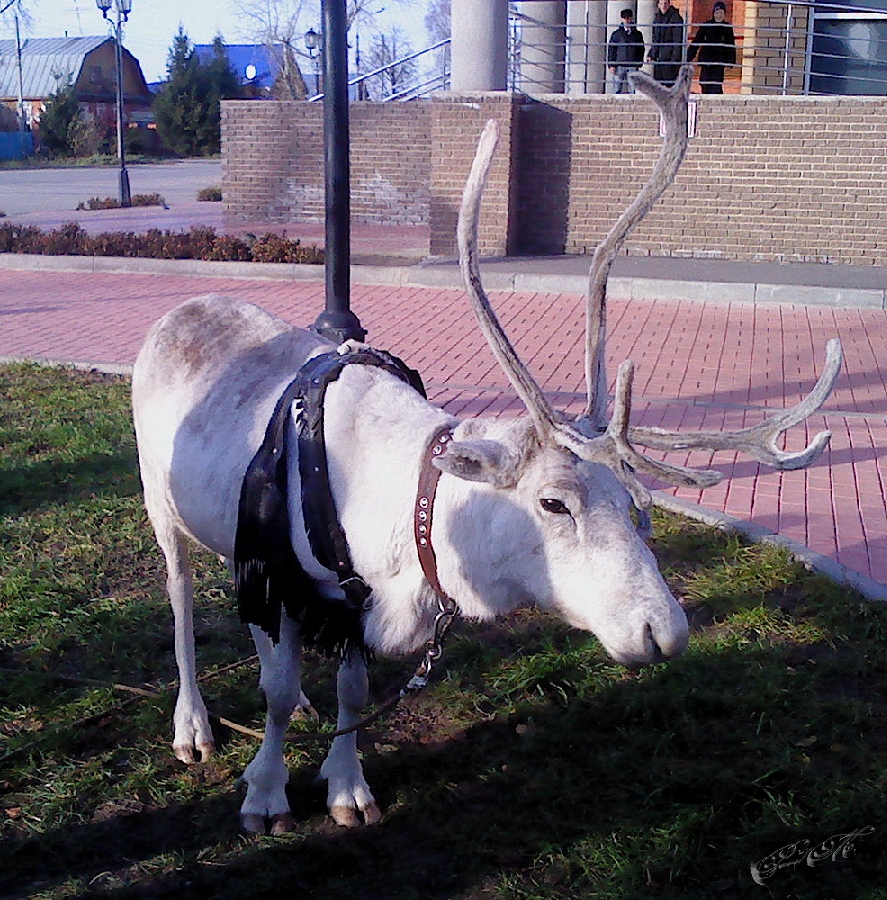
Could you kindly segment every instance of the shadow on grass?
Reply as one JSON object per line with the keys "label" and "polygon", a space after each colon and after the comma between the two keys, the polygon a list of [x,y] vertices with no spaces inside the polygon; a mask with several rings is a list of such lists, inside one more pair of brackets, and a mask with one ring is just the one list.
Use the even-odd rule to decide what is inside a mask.
{"label": "shadow on grass", "polygon": [[[324,792],[307,766],[293,769],[290,787],[298,832],[283,839],[237,838],[237,794],[61,829],[0,849],[0,894],[27,898],[71,876],[91,885],[74,896],[113,898],[202,898],[347,897],[351,900],[506,897],[708,898],[727,900],[752,896],[831,900],[878,896],[887,862],[883,840],[887,819],[883,799],[887,705],[883,692],[883,659],[868,667],[852,646],[841,645],[833,659],[827,647],[764,647],[752,645],[692,653],[680,661],[619,682],[604,683],[565,704],[550,700],[522,703],[509,715],[477,724],[438,744],[406,743],[366,758],[367,777],[388,813],[381,826],[345,832],[324,820]],[[749,865],[789,844],[808,839],[812,846],[864,826],[876,829],[847,855],[779,870],[763,889],[752,882]],[[166,854],[179,855],[164,873],[137,875],[138,866]]]}
{"label": "shadow on grass", "polygon": [[9,469],[0,469],[0,515],[20,515],[49,504],[73,503],[107,494],[123,497],[132,496],[141,490],[133,450],[111,454],[93,454],[70,461],[55,459],[39,461]]}

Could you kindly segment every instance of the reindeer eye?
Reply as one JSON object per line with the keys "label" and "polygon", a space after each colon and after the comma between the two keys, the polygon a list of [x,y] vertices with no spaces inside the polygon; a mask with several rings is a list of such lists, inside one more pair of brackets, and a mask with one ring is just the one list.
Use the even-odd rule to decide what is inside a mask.
{"label": "reindeer eye", "polygon": [[546,512],[557,514],[565,514],[570,515],[570,512],[566,505],[560,500],[552,498],[542,498],[539,503]]}

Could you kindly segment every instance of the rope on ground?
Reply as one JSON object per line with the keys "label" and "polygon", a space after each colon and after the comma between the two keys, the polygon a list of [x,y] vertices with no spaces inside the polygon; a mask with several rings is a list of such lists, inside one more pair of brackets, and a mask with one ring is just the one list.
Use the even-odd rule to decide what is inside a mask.
{"label": "rope on ground", "polygon": [[[107,717],[121,712],[139,699],[147,698],[156,699],[176,687],[177,681],[167,682],[159,688],[140,687],[120,682],[113,682],[49,672],[38,672],[0,667],[0,672],[22,676],[37,677],[74,684],[102,688],[132,694],[129,700],[76,721],[39,728],[39,737],[62,730],[80,728]],[[289,732],[284,739],[289,743],[300,744],[330,741],[338,737],[352,733],[377,721],[406,699],[408,695],[399,694],[392,697],[354,725],[331,732],[315,732],[311,733]],[[259,741],[264,740],[264,733],[238,723],[208,710],[209,716],[231,730]],[[254,655],[200,675],[198,681],[205,682],[233,670],[254,662],[259,658]],[[0,759],[1,763],[34,747],[39,742],[37,738],[5,753]]]}
{"label": "rope on ground", "polygon": [[[164,684],[159,688],[140,687],[120,682],[114,682],[50,672],[38,672],[29,670],[0,667],[0,672],[11,675],[42,678],[48,680],[118,691],[134,695],[124,702],[74,721],[42,726],[37,732],[38,737],[8,751],[0,757],[0,764],[33,748],[43,736],[65,730],[72,730],[87,726],[108,716],[118,714],[140,699],[148,698],[156,699],[177,686],[176,680]],[[254,655],[204,673],[197,680],[204,683],[238,668],[251,664],[259,658]],[[247,727],[210,712],[209,714],[231,730],[259,740],[263,739],[263,734]]]}

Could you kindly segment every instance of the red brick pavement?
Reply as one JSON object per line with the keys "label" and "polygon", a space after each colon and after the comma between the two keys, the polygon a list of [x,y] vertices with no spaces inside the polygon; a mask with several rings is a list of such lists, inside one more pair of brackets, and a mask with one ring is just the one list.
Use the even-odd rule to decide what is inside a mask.
{"label": "red brick pavement", "polygon": [[[620,360],[631,357],[636,363],[634,422],[684,428],[736,428],[759,421],[763,411],[793,404],[811,387],[822,366],[827,339],[838,335],[844,346],[845,368],[825,410],[787,436],[787,447],[799,449],[812,434],[827,426],[833,433],[831,446],[812,469],[777,474],[731,454],[671,453],[672,462],[712,465],[731,477],[706,491],[678,490],[679,497],[766,527],[881,583],[887,585],[887,461],[887,363],[883,349],[887,312],[872,310],[684,302],[633,302],[610,300],[609,360],[611,375]],[[169,276],[0,271],[0,355],[64,361],[131,364],[150,324],[178,302],[195,295],[216,290],[245,298],[301,326],[312,322],[323,305],[323,285]],[[464,296],[459,290],[357,285],[352,288],[352,302],[374,345],[394,351],[423,373],[432,398],[457,415],[509,415],[520,411],[517,402],[475,328]],[[557,405],[579,409],[583,398],[583,331],[581,298],[568,294],[496,293],[493,300],[516,345]]]}

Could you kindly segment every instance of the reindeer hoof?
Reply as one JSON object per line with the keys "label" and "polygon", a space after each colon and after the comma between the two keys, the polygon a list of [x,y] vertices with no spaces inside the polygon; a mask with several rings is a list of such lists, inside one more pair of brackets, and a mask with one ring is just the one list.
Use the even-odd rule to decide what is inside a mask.
{"label": "reindeer hoof", "polygon": [[[342,805],[337,805],[330,808],[330,815],[336,824],[348,828],[358,827],[362,822],[357,809]],[[378,806],[373,802],[359,810],[363,817],[363,825],[377,825],[382,819],[382,815]]]}
{"label": "reindeer hoof", "polygon": [[290,812],[270,816],[268,833],[273,836],[278,836],[294,832],[296,829],[295,820]]}
{"label": "reindeer hoof", "polygon": [[188,765],[192,765],[199,762],[207,762],[214,754],[215,748],[213,743],[201,743],[196,749],[191,745],[173,745],[173,749],[175,757],[182,762]]}
{"label": "reindeer hoof", "polygon": [[376,803],[370,803],[364,808],[362,810],[365,825],[374,825],[379,823],[382,818],[382,814]]}
{"label": "reindeer hoof", "polygon": [[331,807],[329,811],[331,817],[336,824],[348,828],[352,828],[361,825],[360,820],[355,809],[351,807],[338,805]]}
{"label": "reindeer hoof", "polygon": [[174,756],[180,761],[191,766],[195,761],[194,750],[189,746],[177,747],[179,746],[173,746]]}
{"label": "reindeer hoof", "polygon": [[281,836],[295,831],[295,821],[291,813],[287,812],[268,817],[255,813],[241,813],[241,828],[245,833],[261,835]]}
{"label": "reindeer hoof", "polygon": [[206,763],[215,755],[215,745],[211,742],[198,744],[197,750],[200,755],[200,761]]}

